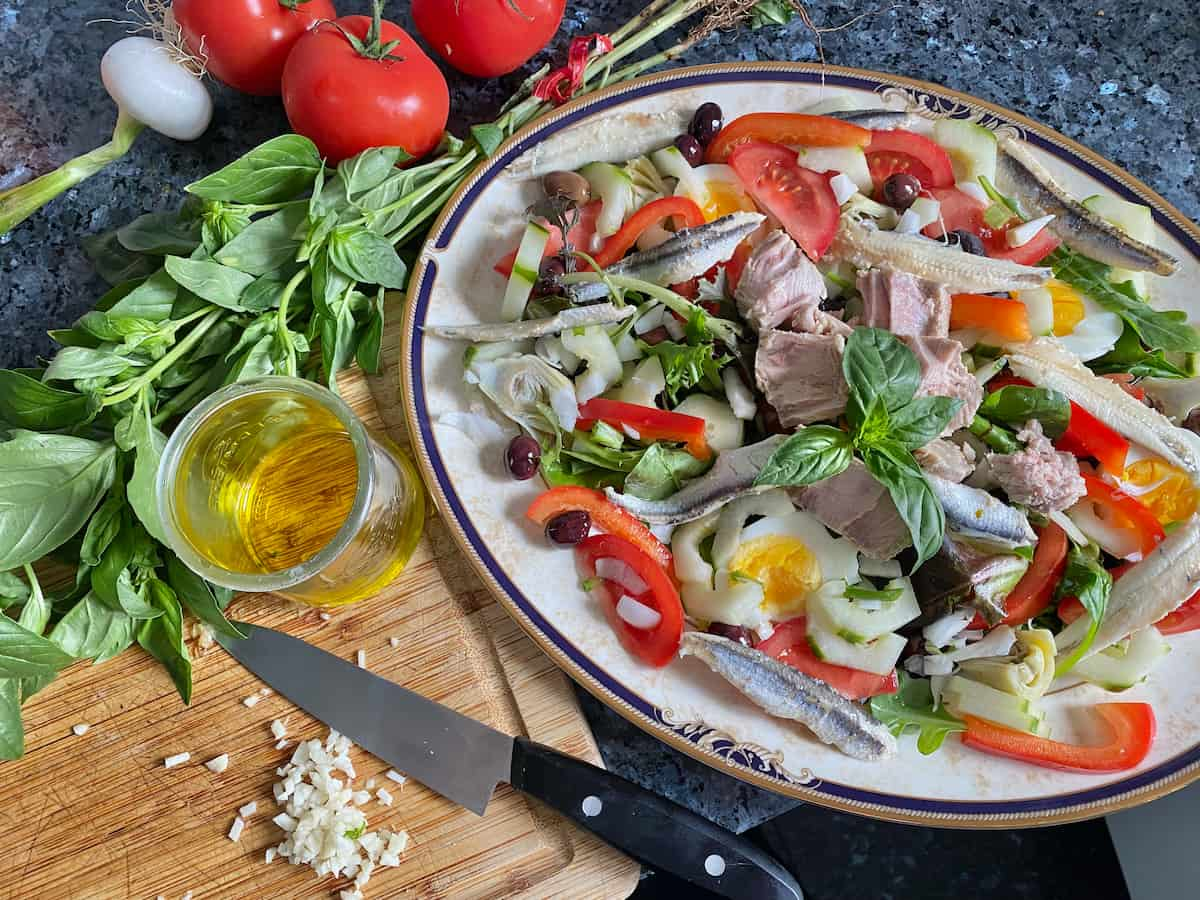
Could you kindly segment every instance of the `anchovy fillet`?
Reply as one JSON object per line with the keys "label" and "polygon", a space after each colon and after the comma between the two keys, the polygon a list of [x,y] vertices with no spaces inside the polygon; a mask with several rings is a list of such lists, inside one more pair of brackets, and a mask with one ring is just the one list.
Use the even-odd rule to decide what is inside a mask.
{"label": "anchovy fillet", "polygon": [[986,491],[953,482],[926,472],[925,479],[945,511],[947,529],[975,542],[993,545],[997,549],[1010,549],[1034,544],[1038,539],[1025,514],[1021,510],[1004,503]]}
{"label": "anchovy fillet", "polygon": [[575,170],[590,162],[599,161],[621,164],[627,160],[667,146],[682,132],[686,132],[692,113],[681,108],[659,112],[616,112],[561,131],[538,143],[512,163],[506,170],[517,178],[538,177],[555,170]]}
{"label": "anchovy fillet", "polygon": [[875,761],[894,756],[897,750],[896,740],[886,727],[871,716],[862,705],[849,700],[828,685],[745,645],[714,635],[688,631],[683,637],[678,655],[696,657],[771,715],[800,722],[809,728],[818,739],[837,748],[851,757],[866,761]]}
{"label": "anchovy fillet", "polygon": [[918,117],[913,113],[902,110],[872,109],[863,110],[847,110],[824,113],[822,115],[843,120],[870,130],[890,130],[910,128],[916,121]]}
{"label": "anchovy fillet", "polygon": [[1040,386],[1056,390],[1126,437],[1146,447],[1187,472],[1194,481],[1200,481],[1200,449],[1194,434],[1175,426],[1162,414],[1132,397],[1113,381],[1095,375],[1054,338],[1038,338],[1031,341],[1007,346],[1009,363],[1014,372]]}
{"label": "anchovy fillet", "polygon": [[[634,254],[606,268],[607,273],[634,277],[662,286],[683,282],[706,272],[715,265],[730,258],[740,243],[758,228],[765,219],[760,213],[736,212],[694,228],[681,230],[668,240],[654,248]],[[583,302],[608,296],[608,287],[600,282],[572,285],[567,291],[573,302]]]}
{"label": "anchovy fillet", "polygon": [[1004,260],[969,254],[959,249],[928,238],[880,230],[864,223],[852,214],[842,215],[840,227],[831,248],[832,255],[863,269],[874,267],[887,267],[903,271],[932,282],[945,285],[954,291],[981,292],[1022,290],[1041,286],[1052,276],[1051,269],[1029,267]]}
{"label": "anchovy fillet", "polygon": [[610,500],[647,522],[656,525],[678,525],[697,519],[744,495],[762,489],[754,487],[753,481],[772,454],[787,439],[787,435],[775,435],[763,441],[734,450],[720,453],[712,467],[706,474],[689,482],[678,492],[664,500],[646,500],[607,488],[606,493]]}
{"label": "anchovy fillet", "polygon": [[[1200,584],[1200,515],[1194,515],[1190,520],[1176,528],[1144,559],[1133,566],[1114,584],[1104,617],[1092,643],[1081,658],[1086,659],[1130,634],[1151,625],[1174,610],[1195,593]],[[1057,648],[1060,657],[1079,645],[1079,641]]]}
{"label": "anchovy fillet", "polygon": [[1090,211],[1066,192],[1025,146],[1011,137],[1001,137],[999,143],[997,176],[1002,190],[1010,191],[1042,215],[1054,215],[1055,219],[1046,226],[1070,248],[1109,265],[1126,269],[1151,271],[1166,276],[1176,272],[1180,263],[1174,257],[1157,248],[1134,239],[1101,217]]}
{"label": "anchovy fillet", "polygon": [[611,302],[584,306],[568,308],[551,317],[517,322],[456,325],[425,325],[422,330],[439,337],[477,342],[495,342],[533,338],[562,332],[573,328],[622,322],[636,312],[636,306],[615,307]]}

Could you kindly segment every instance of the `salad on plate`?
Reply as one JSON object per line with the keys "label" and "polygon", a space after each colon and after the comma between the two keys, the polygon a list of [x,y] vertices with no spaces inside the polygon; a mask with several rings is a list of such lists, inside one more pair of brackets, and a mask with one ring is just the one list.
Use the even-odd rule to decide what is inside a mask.
{"label": "salad on plate", "polygon": [[956,733],[968,747],[1082,773],[1127,770],[1147,757],[1156,731],[1153,708],[1115,696],[1090,710],[1106,740],[1085,744],[1054,739],[1043,706],[1044,695],[1086,682],[1117,695],[1149,678],[1178,635],[1200,628],[1199,422],[1189,413],[1200,404],[1200,336],[1182,313],[1152,306],[1156,283],[1179,267],[1156,243],[1151,209],[1113,196],[1072,197],[1011,128],[885,109],[844,109],[835,101],[800,112],[748,112],[730,119],[711,101],[698,107],[674,139],[640,120],[629,143],[648,152],[609,162],[620,129],[597,142],[597,158],[546,172],[513,252],[498,260],[494,322],[424,327],[428,334],[465,342],[464,378],[522,433],[495,449],[513,478],[546,483],[525,514],[553,544],[574,550],[580,579],[631,656],[654,668],[694,655],[768,713],[802,723],[819,739],[860,760],[887,759],[908,730],[926,755]]}

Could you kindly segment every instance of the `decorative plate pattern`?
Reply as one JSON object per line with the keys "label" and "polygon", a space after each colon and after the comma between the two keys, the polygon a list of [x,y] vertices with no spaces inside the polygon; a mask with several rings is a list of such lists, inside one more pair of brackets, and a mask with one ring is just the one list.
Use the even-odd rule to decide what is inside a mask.
{"label": "decorative plate pattern", "polygon": [[[503,282],[490,265],[517,243],[525,208],[536,196],[529,166],[571,147],[586,153],[579,162],[613,151],[612,160],[631,155],[618,147],[621,128],[647,126],[707,100],[717,100],[727,112],[798,109],[834,94],[849,94],[865,105],[910,106],[925,117],[968,116],[1022,134],[1046,166],[1078,197],[1105,190],[1152,207],[1161,245],[1183,261],[1183,271],[1170,280],[1152,279],[1163,304],[1200,314],[1200,301],[1184,288],[1200,281],[1200,230],[1144,184],[1058,133],[1001,107],[924,82],[858,70],[786,62],[689,67],[639,79],[572,102],[513,136],[459,190],[433,228],[413,274],[403,333],[404,400],[414,446],[431,493],[457,541],[506,609],[552,659],[603,702],[667,744],[750,783],[807,801],[888,820],[977,828],[1052,824],[1106,814],[1176,790],[1200,776],[1200,685],[1200,639],[1184,635],[1150,681],[1127,694],[1155,704],[1160,734],[1150,758],[1136,772],[1089,776],[1044,770],[970,751],[951,738],[937,755],[923,758],[906,736],[897,759],[872,765],[849,759],[812,739],[803,728],[767,716],[696,661],[678,661],[662,670],[650,670],[629,658],[581,589],[569,553],[554,551],[522,515],[538,486],[511,481],[501,471],[499,438],[482,442],[438,421],[442,415],[480,406],[462,380],[462,346],[424,335],[422,325],[495,320]],[[1103,697],[1098,689],[1085,685],[1047,699],[1057,738],[1088,740],[1071,711]]]}

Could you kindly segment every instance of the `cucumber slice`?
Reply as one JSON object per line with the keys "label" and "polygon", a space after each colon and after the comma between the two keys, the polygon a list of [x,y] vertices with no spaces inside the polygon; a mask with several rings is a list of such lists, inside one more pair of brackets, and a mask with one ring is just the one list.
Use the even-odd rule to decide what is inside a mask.
{"label": "cucumber slice", "polygon": [[594,162],[583,167],[578,173],[588,180],[593,196],[598,196],[602,201],[602,206],[596,222],[596,233],[602,237],[608,237],[617,232],[634,205],[634,196],[632,179],[623,169],[610,163]]}
{"label": "cucumber slice", "polygon": [[673,410],[681,414],[705,419],[705,435],[708,445],[717,452],[736,449],[743,445],[744,422],[735,416],[728,403],[703,394],[695,394],[688,397]]}
{"label": "cucumber slice", "polygon": [[609,335],[603,326],[590,326],[578,333],[578,329],[562,332],[561,339],[565,348],[588,363],[587,369],[575,379],[576,394],[580,404],[599,395],[619,381],[623,374],[621,361]]}
{"label": "cucumber slice", "polygon": [[766,624],[768,619],[761,607],[763,596],[762,586],[755,582],[746,581],[728,582],[727,573],[717,573],[718,588],[714,589],[704,582],[684,582],[680,589],[680,598],[689,617],[707,622],[718,622],[750,628],[757,628]]}
{"label": "cucumber slice", "polygon": [[526,226],[506,288],[501,310],[501,319],[505,321],[519,321],[522,317],[531,292],[538,277],[539,270],[549,236],[549,230],[536,222],[529,222]]}
{"label": "cucumber slice", "polygon": [[934,122],[933,139],[946,150],[951,159],[956,181],[961,182],[976,182],[981,175],[991,182],[995,181],[997,154],[997,139],[992,131],[978,124],[959,119],[944,119]]}
{"label": "cucumber slice", "polygon": [[888,581],[887,589],[901,589],[902,593],[897,599],[883,602],[878,609],[865,608],[862,602],[846,598],[843,585],[834,581],[826,584],[810,600],[808,610],[812,627],[837,635],[854,644],[866,643],[896,630],[919,616],[920,609],[909,579],[903,578]]}
{"label": "cucumber slice", "polygon": [[800,166],[820,173],[834,171],[843,173],[853,180],[860,192],[868,196],[874,188],[864,151],[859,147],[807,147],[801,146],[796,148],[798,155],[797,161]]}
{"label": "cucumber slice", "polygon": [[831,664],[865,671],[880,675],[887,675],[894,669],[901,653],[907,645],[907,640],[899,635],[888,633],[866,643],[853,643],[837,635],[810,625],[807,630],[807,638],[811,649],[818,659]]}
{"label": "cucumber slice", "polygon": [[[1110,196],[1097,194],[1089,197],[1083,201],[1083,206],[1119,229],[1132,238],[1143,243],[1153,245],[1155,232],[1151,209],[1145,205],[1132,203]],[[1113,267],[1110,272],[1109,280],[1115,283],[1131,281],[1135,289],[1143,298],[1148,294],[1145,273]]]}
{"label": "cucumber slice", "polygon": [[1052,294],[1042,287],[1018,291],[1017,297],[1026,307],[1029,326],[1032,333],[1036,336],[1046,336],[1053,333],[1054,310]]}
{"label": "cucumber slice", "polygon": [[1073,670],[1074,674],[1111,692],[1124,691],[1145,679],[1153,668],[1170,650],[1167,641],[1157,629],[1152,626],[1141,629],[1130,636],[1126,646],[1114,645],[1076,664]]}
{"label": "cucumber slice", "polygon": [[959,718],[969,714],[1003,726],[1035,734],[1045,734],[1045,712],[1035,701],[1013,695],[959,675],[950,677],[942,691],[942,703],[951,714]]}

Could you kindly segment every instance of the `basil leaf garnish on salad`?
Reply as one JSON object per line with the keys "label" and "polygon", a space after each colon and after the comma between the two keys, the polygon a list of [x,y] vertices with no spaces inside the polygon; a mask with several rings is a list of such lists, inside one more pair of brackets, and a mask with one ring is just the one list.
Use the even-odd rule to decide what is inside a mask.
{"label": "basil leaf garnish on salad", "polygon": [[1007,385],[985,396],[978,413],[992,422],[1020,428],[1031,419],[1037,419],[1041,424],[1046,435],[1052,439],[1059,437],[1068,427],[1070,416],[1070,403],[1060,392],[1047,388]]}
{"label": "basil leaf garnish on salad", "polygon": [[853,457],[853,445],[849,434],[833,426],[814,425],[805,428],[792,435],[774,452],[755,479],[754,485],[797,486],[811,484],[839,474],[848,467]]}

